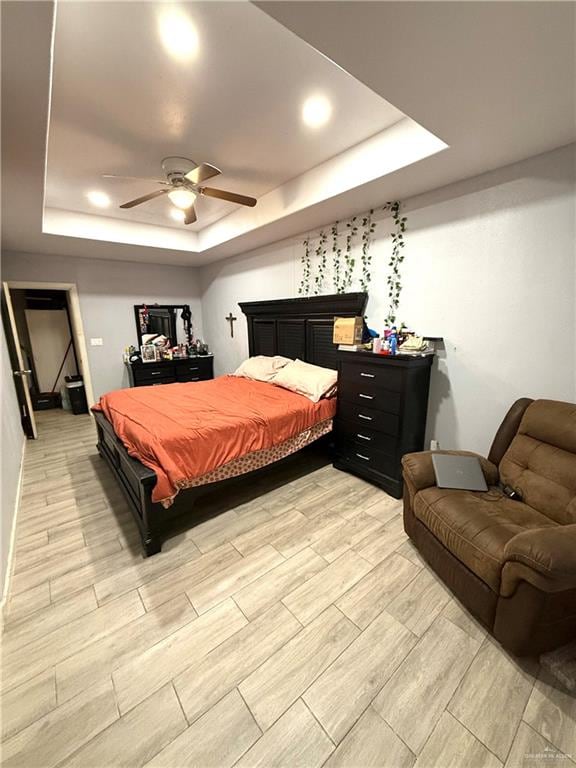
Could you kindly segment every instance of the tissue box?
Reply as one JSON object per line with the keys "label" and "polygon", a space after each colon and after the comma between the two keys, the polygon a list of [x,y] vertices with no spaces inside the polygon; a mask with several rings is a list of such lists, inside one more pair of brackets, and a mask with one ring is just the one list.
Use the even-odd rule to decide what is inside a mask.
{"label": "tissue box", "polygon": [[362,342],[363,322],[363,317],[335,317],[333,329],[333,344],[359,344]]}

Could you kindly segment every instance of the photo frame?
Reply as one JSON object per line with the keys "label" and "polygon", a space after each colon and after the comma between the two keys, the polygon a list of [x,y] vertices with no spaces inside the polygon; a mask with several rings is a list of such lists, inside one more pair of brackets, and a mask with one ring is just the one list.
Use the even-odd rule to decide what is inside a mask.
{"label": "photo frame", "polygon": [[143,363],[152,362],[157,362],[159,359],[159,352],[156,346],[152,344],[145,344],[140,347],[141,353],[141,358]]}

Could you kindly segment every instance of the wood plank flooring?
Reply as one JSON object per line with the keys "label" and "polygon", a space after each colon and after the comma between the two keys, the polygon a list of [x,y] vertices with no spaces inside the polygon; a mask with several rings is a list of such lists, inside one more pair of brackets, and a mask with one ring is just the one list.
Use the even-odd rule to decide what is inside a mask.
{"label": "wood plank flooring", "polygon": [[40,439],[27,443],[11,590],[5,610],[2,653],[2,755],[4,767],[182,768],[273,768],[510,768],[576,764],[576,701],[531,660],[512,658],[479,626],[426,566],[402,530],[401,503],[360,479],[338,472],[309,453],[272,472],[263,480],[205,498],[194,511],[197,525],[166,543],[161,554],[146,560],[141,557],[136,529],[121,493],[95,449],[95,431],[90,417],[51,411],[38,413]]}

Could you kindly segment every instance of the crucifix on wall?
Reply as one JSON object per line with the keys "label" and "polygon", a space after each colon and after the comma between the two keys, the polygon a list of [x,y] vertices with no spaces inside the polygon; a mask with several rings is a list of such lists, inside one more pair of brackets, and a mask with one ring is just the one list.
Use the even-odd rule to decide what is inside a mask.
{"label": "crucifix on wall", "polygon": [[228,316],[224,319],[230,323],[230,330],[231,336],[233,339],[234,335],[234,328],[233,323],[238,319],[234,316],[233,316],[231,312],[230,312]]}

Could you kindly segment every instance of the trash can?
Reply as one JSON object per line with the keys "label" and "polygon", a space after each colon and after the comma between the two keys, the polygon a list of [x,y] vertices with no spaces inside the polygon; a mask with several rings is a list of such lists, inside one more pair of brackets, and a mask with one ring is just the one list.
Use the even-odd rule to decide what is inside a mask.
{"label": "trash can", "polygon": [[65,383],[70,402],[72,413],[75,415],[83,414],[88,412],[87,400],[84,385],[82,381],[73,381]]}

